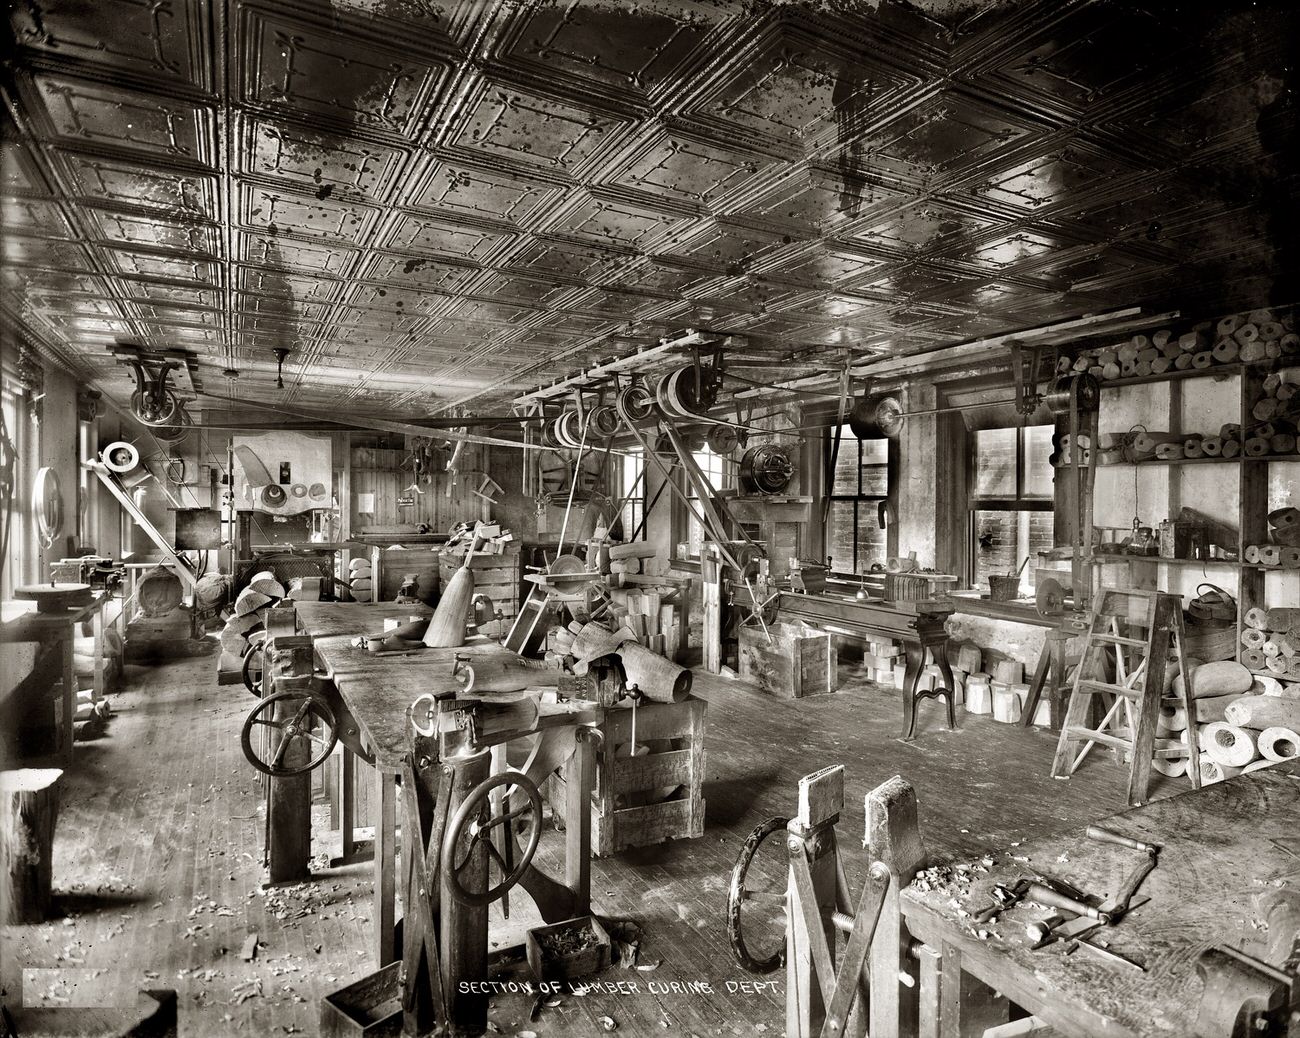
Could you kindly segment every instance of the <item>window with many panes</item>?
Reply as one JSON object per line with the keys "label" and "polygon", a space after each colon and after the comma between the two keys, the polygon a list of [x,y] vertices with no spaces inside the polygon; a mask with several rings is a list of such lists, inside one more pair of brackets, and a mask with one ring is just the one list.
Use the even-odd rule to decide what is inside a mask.
{"label": "window with many panes", "polygon": [[[970,514],[970,578],[974,586],[985,586],[989,574],[1015,573],[1027,559],[1053,546],[1053,470],[1050,462],[1053,429],[1052,425],[979,430],[972,435]],[[1021,568],[1021,594],[1031,592],[1033,563]]]}
{"label": "window with many panes", "polygon": [[622,529],[622,537],[625,541],[633,538],[634,534],[638,540],[644,540],[646,535],[643,525],[645,502],[645,483],[643,478],[644,460],[640,447],[626,450],[621,460],[621,473],[620,498],[623,502],[620,517]]}
{"label": "window with many panes", "polygon": [[[825,541],[833,572],[847,574],[866,573],[873,562],[884,563],[887,553],[887,531],[879,525],[880,508],[888,493],[889,440],[885,439],[859,439],[846,424],[841,431],[841,442],[829,486],[830,496]],[[827,432],[826,452],[829,459],[833,432]]]}
{"label": "window with many panes", "polygon": [[[732,485],[734,478],[734,463],[727,457],[715,453],[706,446],[692,455],[701,472],[710,486],[717,490],[724,490]],[[702,513],[692,481],[687,480],[686,485],[687,497],[692,504],[686,515],[686,551],[689,558],[699,558],[705,533],[696,515]]]}

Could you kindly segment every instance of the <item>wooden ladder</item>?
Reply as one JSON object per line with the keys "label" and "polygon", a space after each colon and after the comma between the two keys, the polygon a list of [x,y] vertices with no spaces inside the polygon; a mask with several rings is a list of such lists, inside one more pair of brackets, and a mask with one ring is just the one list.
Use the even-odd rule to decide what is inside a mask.
{"label": "wooden ladder", "polygon": [[[1131,761],[1127,803],[1135,807],[1147,801],[1152,757],[1182,756],[1182,748],[1156,749],[1155,736],[1169,655],[1176,655],[1181,674],[1180,704],[1188,713],[1188,773],[1194,789],[1200,787],[1200,768],[1194,707],[1186,661],[1181,596],[1159,591],[1102,587],[1096,600],[1084,649],[1074,681],[1051,772],[1054,778],[1069,778],[1095,743],[1110,746],[1121,761],[1126,753]],[[1104,654],[1114,648],[1115,682],[1103,681],[1092,675],[1104,674]],[[1087,726],[1096,695],[1102,696],[1105,709],[1097,728]],[[1132,637],[1121,632],[1121,625],[1144,627],[1146,637]],[[1127,736],[1117,730],[1126,726]]]}

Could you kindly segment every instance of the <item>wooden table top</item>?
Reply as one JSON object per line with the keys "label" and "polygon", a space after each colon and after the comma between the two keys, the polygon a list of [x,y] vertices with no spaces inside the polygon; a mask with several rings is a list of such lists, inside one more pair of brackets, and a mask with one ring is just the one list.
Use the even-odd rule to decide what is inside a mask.
{"label": "wooden table top", "polygon": [[[430,613],[429,607],[376,603],[298,603],[298,629],[314,638],[315,654],[358,723],[382,770],[396,772],[409,747],[408,707],[421,695],[459,689],[460,680],[452,675],[457,655],[468,655],[476,677],[468,698],[485,698],[494,693],[505,699],[519,693],[554,690],[562,672],[539,662],[524,660],[492,640],[476,636],[460,648],[425,648],[412,655],[376,656],[351,644],[355,636],[383,634],[383,619]],[[590,704],[542,703],[539,707],[544,726],[583,723],[598,719]]]}
{"label": "wooden table top", "polygon": [[1022,875],[1063,880],[1091,895],[1111,896],[1143,858],[1141,852],[1091,840],[1080,832],[1027,843],[968,866],[969,883],[949,874],[924,889],[925,879],[903,890],[902,907],[912,933],[931,945],[940,940],[960,949],[968,968],[978,961],[981,978],[1067,1035],[1170,1037],[1191,1034],[1203,985],[1194,963],[1209,946],[1230,945],[1266,959],[1269,901],[1281,894],[1300,898],[1300,761],[1289,762],[1114,815],[1098,823],[1113,832],[1161,846],[1156,869],[1143,881],[1136,898],[1150,898],[1121,921],[1088,935],[1147,967],[1144,973],[1079,951],[1066,957],[1062,941],[1031,951],[1024,926],[1050,912],[1024,903],[990,924],[975,924],[970,916],[991,904],[988,894],[996,881],[1009,885]]}
{"label": "wooden table top", "polygon": [[0,604],[0,641],[7,642],[38,641],[50,636],[60,636],[70,630],[72,626],[90,619],[106,606],[112,596],[102,591],[95,591],[89,603],[80,606],[51,612],[37,612],[35,601],[7,601]]}

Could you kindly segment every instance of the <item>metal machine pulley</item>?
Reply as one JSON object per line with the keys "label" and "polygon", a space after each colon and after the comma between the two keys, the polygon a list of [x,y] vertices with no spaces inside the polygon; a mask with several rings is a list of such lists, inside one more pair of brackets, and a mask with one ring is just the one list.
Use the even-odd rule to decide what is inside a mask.
{"label": "metal machine pulley", "polygon": [[57,471],[51,467],[46,466],[39,469],[34,480],[32,499],[33,516],[40,542],[47,549],[51,547],[56,539],[64,532],[64,501]]}
{"label": "metal machine pulley", "polygon": [[725,455],[733,453],[740,445],[739,432],[730,426],[719,425],[711,427],[706,436],[706,442],[710,450],[716,455]]}
{"label": "metal machine pulley", "polygon": [[101,458],[106,468],[115,473],[120,474],[129,473],[140,464],[140,454],[138,449],[131,443],[124,441],[115,441],[108,444],[101,452]]}
{"label": "metal machine pulley", "polygon": [[624,387],[620,392],[617,399],[616,410],[622,412],[630,421],[637,422],[643,421],[650,417],[654,402],[653,396],[645,386],[638,384]]}
{"label": "metal machine pulley", "polygon": [[748,491],[764,494],[778,494],[787,488],[793,478],[794,468],[792,459],[785,449],[774,444],[763,444],[749,448],[740,459],[739,476],[742,487]]}
{"label": "metal machine pulley", "polygon": [[665,416],[687,419],[704,415],[716,402],[720,379],[717,369],[711,366],[688,364],[676,369],[661,378],[656,388],[656,401]]}
{"label": "metal machine pulley", "polygon": [[850,412],[849,419],[850,428],[859,439],[894,438],[900,434],[905,416],[900,399],[894,394],[871,394],[858,401]]}
{"label": "metal machine pulley", "polygon": [[1059,376],[1052,381],[1042,399],[1047,408],[1055,414],[1069,414],[1073,408],[1078,413],[1088,413],[1098,410],[1100,403],[1100,383],[1094,376],[1086,372],[1079,372]]}

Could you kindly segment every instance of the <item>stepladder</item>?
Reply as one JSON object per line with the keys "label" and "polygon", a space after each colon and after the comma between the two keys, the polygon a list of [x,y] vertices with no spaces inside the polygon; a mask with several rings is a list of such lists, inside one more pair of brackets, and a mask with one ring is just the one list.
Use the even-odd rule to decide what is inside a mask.
{"label": "stepladder", "polygon": [[[1096,744],[1111,748],[1119,761],[1129,761],[1128,804],[1135,807],[1148,801],[1152,757],[1188,757],[1188,772],[1194,788],[1200,788],[1200,763],[1194,724],[1189,725],[1186,746],[1173,740],[1156,741],[1156,729],[1162,701],[1168,690],[1190,720],[1196,716],[1187,666],[1181,596],[1164,591],[1102,587],[1096,597],[1082,656],[1076,671],[1051,771],[1054,778],[1069,778]],[[1181,675],[1181,681],[1165,680]]]}

